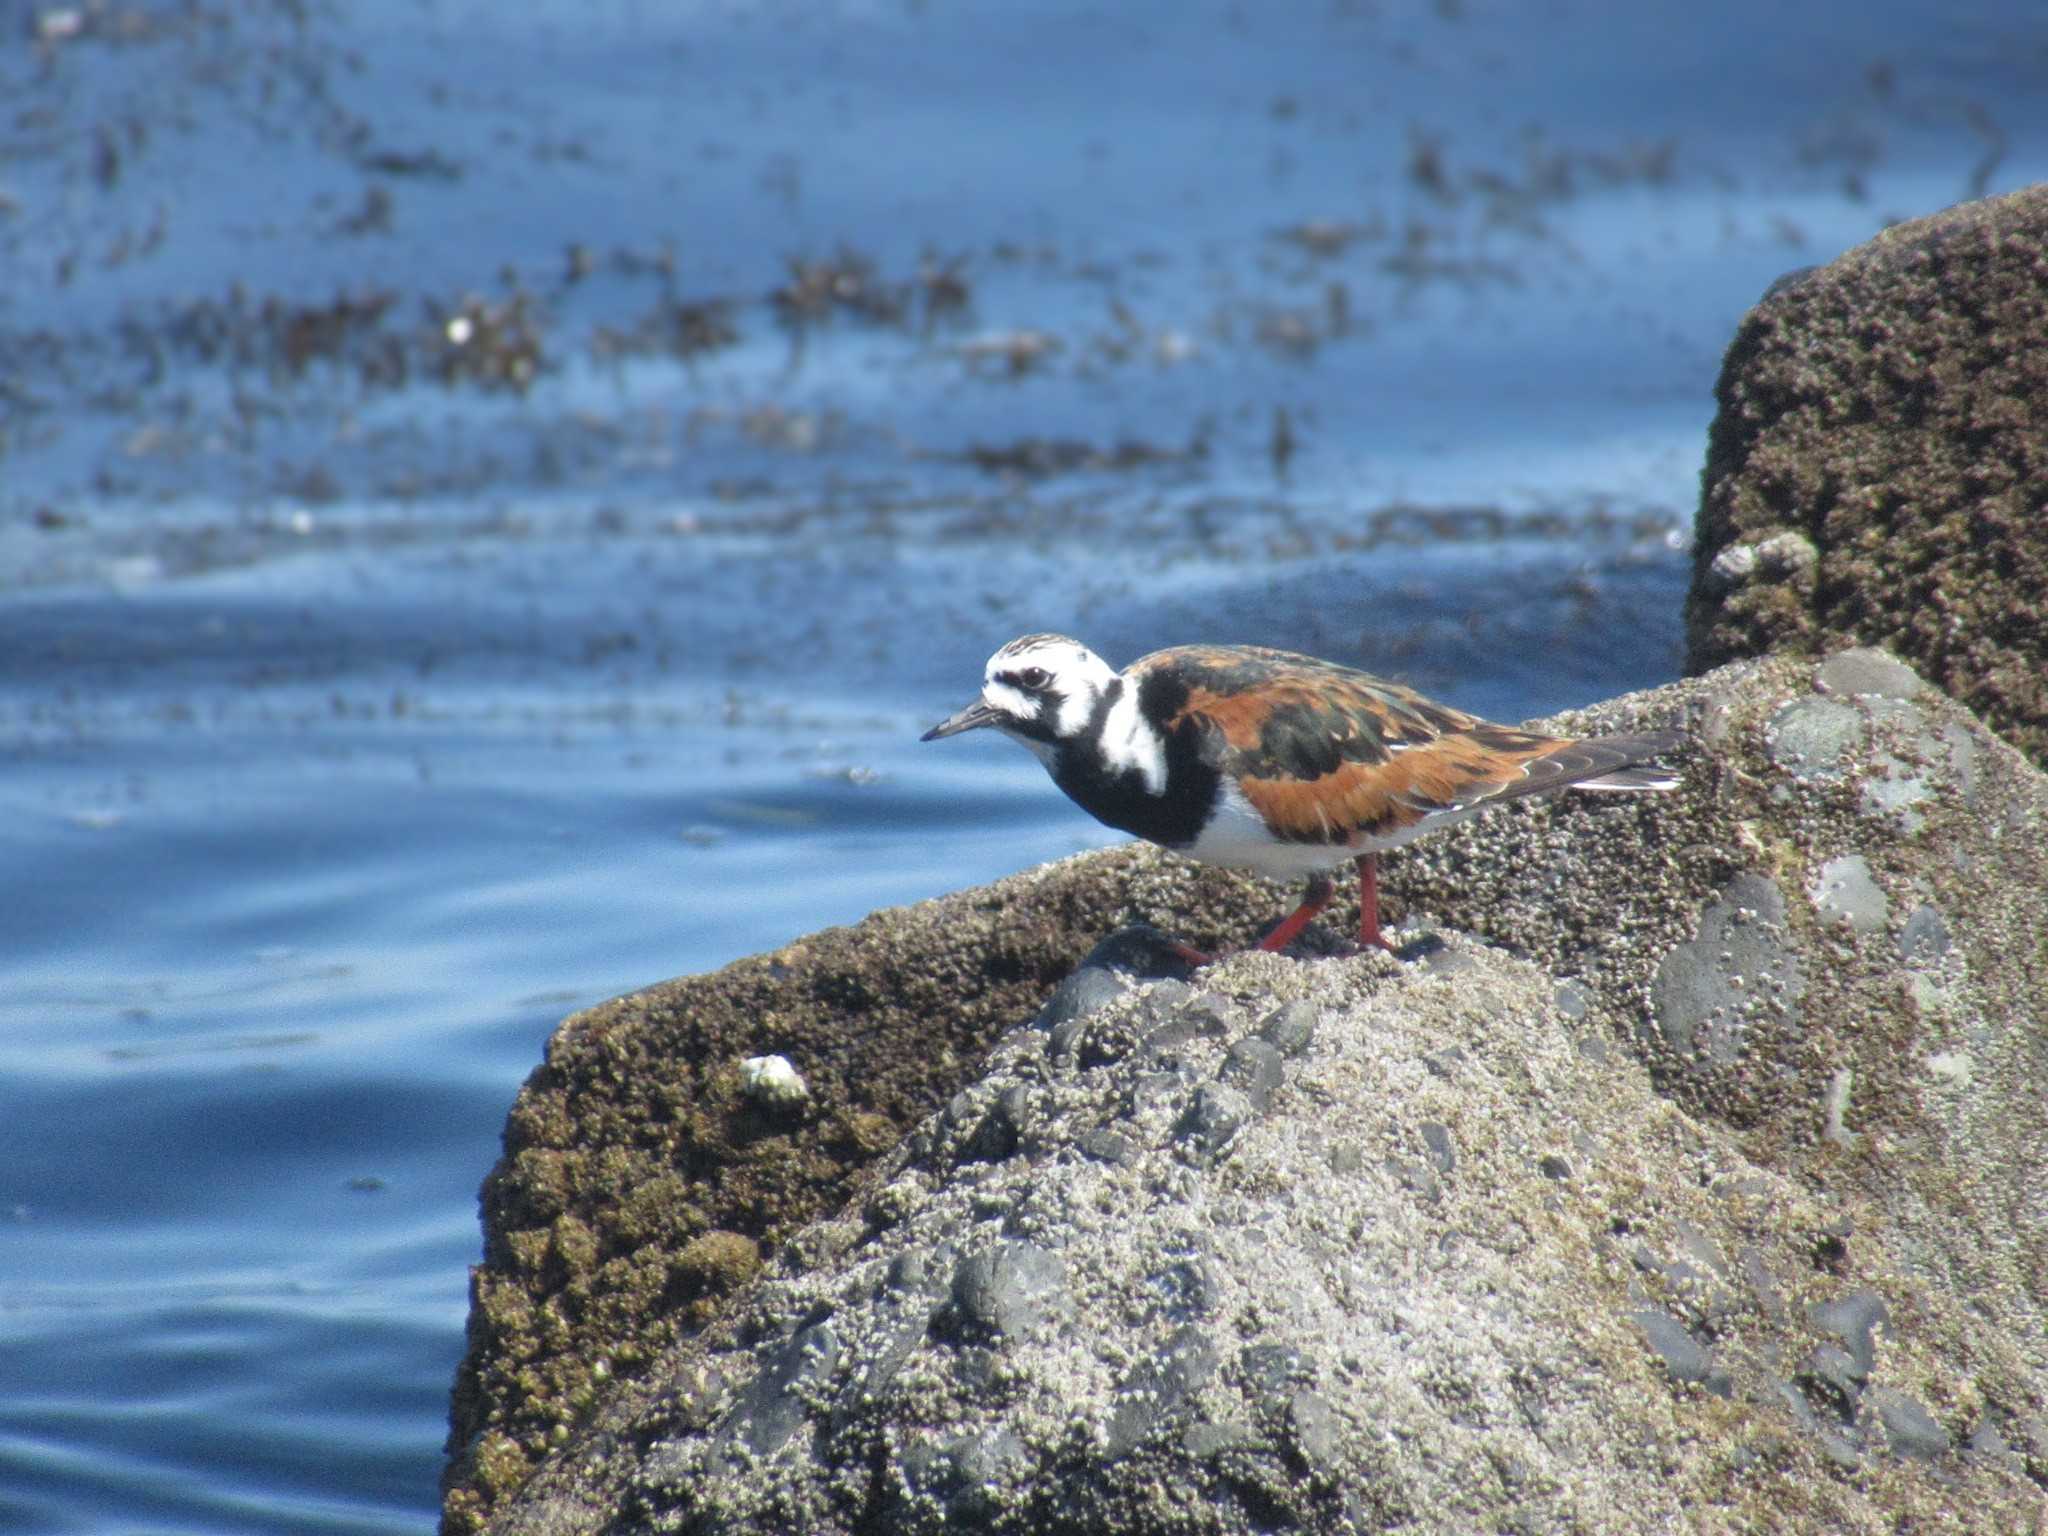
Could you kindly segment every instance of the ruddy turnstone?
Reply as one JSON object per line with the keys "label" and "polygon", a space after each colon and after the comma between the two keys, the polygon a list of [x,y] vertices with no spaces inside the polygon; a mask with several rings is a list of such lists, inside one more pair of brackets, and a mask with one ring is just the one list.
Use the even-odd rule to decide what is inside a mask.
{"label": "ruddy turnstone", "polygon": [[1671,789],[1677,777],[1650,761],[1680,744],[1676,731],[1570,740],[1502,725],[1441,705],[1379,677],[1307,656],[1250,646],[1187,646],[1155,651],[1119,672],[1074,639],[1042,632],[1015,639],[990,657],[980,698],[923,735],[926,741],[992,726],[1038,755],[1057,785],[1098,820],[1198,860],[1282,878],[1307,876],[1306,898],[1258,946],[1273,951],[1287,946],[1334,896],[1331,870],[1351,860],[1360,874],[1360,944],[1390,948],[1378,924],[1376,856],[1505,801],[1562,789],[1633,791]]}

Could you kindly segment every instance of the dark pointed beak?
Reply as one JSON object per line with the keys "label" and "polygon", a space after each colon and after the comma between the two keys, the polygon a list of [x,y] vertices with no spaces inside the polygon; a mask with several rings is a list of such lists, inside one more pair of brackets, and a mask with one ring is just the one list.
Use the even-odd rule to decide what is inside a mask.
{"label": "dark pointed beak", "polygon": [[981,700],[977,700],[924,734],[919,740],[927,742],[958,734],[973,729],[995,725],[1000,717],[997,711]]}

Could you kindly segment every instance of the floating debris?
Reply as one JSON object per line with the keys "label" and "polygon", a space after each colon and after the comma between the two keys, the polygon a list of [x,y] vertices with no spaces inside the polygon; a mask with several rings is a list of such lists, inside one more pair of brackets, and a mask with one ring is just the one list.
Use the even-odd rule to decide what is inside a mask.
{"label": "floating debris", "polygon": [[1078,471],[1128,471],[1155,465],[1195,461],[1206,457],[1207,441],[1198,435],[1183,449],[1173,449],[1130,438],[1105,448],[1080,439],[1024,437],[1005,444],[973,444],[963,454],[944,457],[969,464],[985,472],[1011,474],[1032,478]]}
{"label": "floating debris", "polygon": [[544,365],[539,321],[528,295],[521,292],[498,304],[471,295],[450,312],[428,305],[439,350],[435,366],[444,383],[471,382],[488,389],[507,389],[522,393],[536,380]]}
{"label": "floating debris", "polygon": [[1020,377],[1042,365],[1063,347],[1059,339],[1046,332],[1029,329],[1021,329],[977,337],[961,344],[959,351],[973,371],[985,371],[992,366],[997,366],[1010,377]]}

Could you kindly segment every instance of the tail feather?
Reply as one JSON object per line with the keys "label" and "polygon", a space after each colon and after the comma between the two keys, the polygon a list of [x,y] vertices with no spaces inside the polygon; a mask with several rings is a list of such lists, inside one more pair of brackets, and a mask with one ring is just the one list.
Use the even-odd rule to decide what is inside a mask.
{"label": "tail feather", "polygon": [[1667,791],[1678,787],[1678,772],[1653,760],[1678,749],[1685,737],[1678,731],[1663,731],[1569,741],[1525,765],[1525,777],[1501,789],[1496,797],[1503,799],[1546,793],[1563,788],[1619,792]]}
{"label": "tail feather", "polygon": [[1675,789],[1681,781],[1677,770],[1657,765],[1640,765],[1594,778],[1573,781],[1568,787],[1578,791],[1611,791],[1618,792],[1667,791]]}

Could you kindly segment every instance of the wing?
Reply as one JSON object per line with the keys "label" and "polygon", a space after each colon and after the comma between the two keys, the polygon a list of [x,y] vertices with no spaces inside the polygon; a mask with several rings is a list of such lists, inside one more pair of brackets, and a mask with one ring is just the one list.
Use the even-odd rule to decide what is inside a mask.
{"label": "wing", "polygon": [[1169,732],[1230,778],[1277,835],[1289,841],[1368,847],[1406,840],[1431,824],[1461,819],[1491,801],[1544,793],[1589,780],[1614,789],[1660,787],[1655,775],[1635,780],[1623,770],[1675,744],[1675,736],[1647,736],[1575,741],[1488,722],[1366,673],[1290,653],[1238,647],[1186,647],[1147,656],[1131,668]]}

